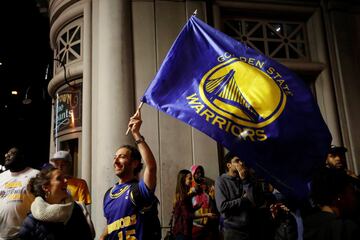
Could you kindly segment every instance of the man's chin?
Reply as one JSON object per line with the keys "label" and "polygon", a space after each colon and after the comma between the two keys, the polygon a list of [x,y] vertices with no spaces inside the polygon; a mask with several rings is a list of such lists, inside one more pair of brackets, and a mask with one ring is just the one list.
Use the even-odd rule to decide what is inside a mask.
{"label": "man's chin", "polygon": [[340,164],[335,165],[335,168],[341,170],[345,169],[344,168],[344,165]]}
{"label": "man's chin", "polygon": [[115,169],[115,175],[120,178],[124,175],[124,172],[120,170],[116,171]]}
{"label": "man's chin", "polygon": [[10,169],[17,168],[17,164],[15,164],[12,162],[5,162],[4,165],[6,169]]}

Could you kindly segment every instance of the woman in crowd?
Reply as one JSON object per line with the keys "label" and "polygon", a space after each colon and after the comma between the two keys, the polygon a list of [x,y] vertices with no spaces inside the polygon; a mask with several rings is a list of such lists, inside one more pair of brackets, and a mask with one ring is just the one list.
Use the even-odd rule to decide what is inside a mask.
{"label": "woman in crowd", "polygon": [[177,178],[176,192],[175,194],[173,215],[174,219],[174,225],[172,231],[174,235],[176,240],[192,240],[192,229],[194,217],[195,218],[211,217],[214,215],[211,213],[206,213],[195,216],[194,212],[201,207],[201,205],[195,206],[192,205],[192,198],[199,193],[192,189],[191,191],[192,175],[189,170],[184,169],[179,171]]}
{"label": "woman in crowd", "polygon": [[192,176],[190,171],[184,169],[180,170],[177,176],[177,181],[175,197],[174,202],[174,209],[173,211],[174,225],[172,230],[176,240],[191,240],[192,236],[192,227],[194,215],[194,209],[192,205],[191,198],[195,195],[194,192],[189,193],[191,185],[192,180]]}
{"label": "woman in crowd", "polygon": [[69,240],[74,239],[79,239],[88,240],[92,239],[91,232],[81,208],[69,195],[67,191],[67,181],[58,169],[52,167],[43,170],[35,177],[31,179],[28,184],[28,191],[34,195],[35,199],[31,206],[31,212],[24,221],[19,234],[19,239],[30,240],[50,240],[65,239]]}
{"label": "woman in crowd", "polygon": [[[202,206],[195,212],[195,219],[193,220],[192,235],[193,240],[219,240],[218,224],[219,226],[219,218],[218,213],[216,208],[215,197],[215,190],[214,181],[206,177],[204,169],[201,165],[194,165],[191,167],[192,179],[191,190],[198,192],[198,194],[192,198],[193,207],[200,205]],[[201,215],[202,216],[207,213],[213,215],[210,217],[196,217]]]}

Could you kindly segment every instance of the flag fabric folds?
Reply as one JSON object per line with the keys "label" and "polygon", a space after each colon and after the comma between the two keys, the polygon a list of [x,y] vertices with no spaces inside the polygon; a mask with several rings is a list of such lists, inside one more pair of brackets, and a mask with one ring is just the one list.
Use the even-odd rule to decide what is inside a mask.
{"label": "flag fabric folds", "polygon": [[259,175],[271,182],[279,190],[290,197],[303,198],[307,196],[307,184],[314,169],[324,163],[326,154],[331,142],[331,136],[308,86],[291,71],[279,63],[237,41],[208,25],[192,15],[173,44],[154,79],[144,94],[142,101],[190,125],[206,134],[236,154]]}

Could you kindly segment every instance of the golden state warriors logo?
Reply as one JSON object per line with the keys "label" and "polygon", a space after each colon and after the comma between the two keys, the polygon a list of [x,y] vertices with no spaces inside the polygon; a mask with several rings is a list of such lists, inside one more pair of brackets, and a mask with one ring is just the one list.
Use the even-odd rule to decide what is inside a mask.
{"label": "golden state warriors logo", "polygon": [[199,91],[201,99],[211,110],[224,117],[242,126],[260,128],[270,124],[278,118],[284,109],[286,102],[286,96],[275,80],[259,69],[241,61],[239,58],[232,58],[216,66],[206,73],[201,80],[199,87]]}

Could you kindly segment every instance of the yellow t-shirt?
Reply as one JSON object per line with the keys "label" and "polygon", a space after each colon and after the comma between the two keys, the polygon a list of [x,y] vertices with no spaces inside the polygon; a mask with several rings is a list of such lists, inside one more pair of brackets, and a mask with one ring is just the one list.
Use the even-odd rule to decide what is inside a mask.
{"label": "yellow t-shirt", "polygon": [[91,204],[91,198],[87,184],[85,180],[73,177],[69,177],[71,178],[67,178],[67,189],[70,193],[74,200],[78,202],[82,202],[86,204],[87,205]]}

